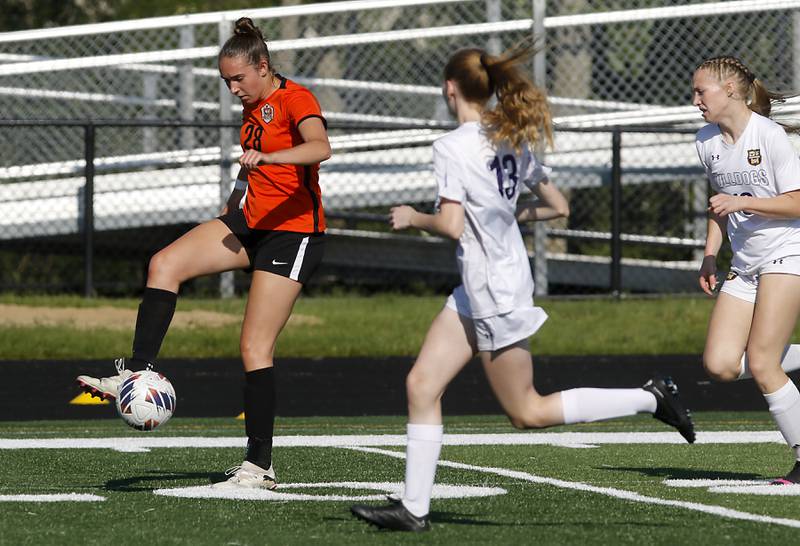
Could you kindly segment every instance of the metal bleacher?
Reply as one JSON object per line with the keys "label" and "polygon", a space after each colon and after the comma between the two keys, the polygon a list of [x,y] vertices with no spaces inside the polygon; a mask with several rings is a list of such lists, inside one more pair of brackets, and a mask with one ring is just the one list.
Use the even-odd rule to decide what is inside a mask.
{"label": "metal bleacher", "polygon": [[[138,119],[166,119],[228,123],[238,112],[213,67],[219,46],[237,17],[247,15],[264,24],[281,24],[281,33],[303,17],[316,17],[317,30],[339,14],[374,13],[377,28],[382,14],[442,10],[448,17],[465,16],[463,23],[335,35],[281,34],[269,43],[272,53],[323,52],[336,48],[372,47],[371,55],[429,41],[477,37],[496,50],[501,40],[599,24],[636,24],[661,18],[712,17],[715,13],[744,14],[779,10],[797,1],[729,2],[615,11],[546,17],[542,0],[518,5],[497,0],[368,0],[201,14],[0,34],[0,44],[27,44],[0,51],[0,99],[9,105],[2,116],[8,119],[14,101],[28,100],[48,104],[80,104],[82,108],[130,107]],[[350,109],[343,98],[362,92],[404,98],[406,106],[424,102],[426,107],[439,102],[440,88],[429,84],[437,78],[441,65],[431,61],[425,85],[359,73],[358,78],[326,74],[284,74],[318,92],[331,128],[333,156],[322,165],[320,176],[324,207],[338,218],[384,210],[397,203],[432,203],[435,197],[430,145],[450,124],[442,107],[427,108],[436,113],[431,120],[418,113],[364,112],[363,104],[381,102],[372,96]],[[622,131],[620,166],[623,186],[649,186],[680,181],[693,196],[685,237],[677,238],[655,233],[620,233],[622,242],[700,249],[703,245],[706,183],[694,150],[692,130],[700,125],[695,107],[552,96],[556,130],[555,150],[546,152],[545,162],[554,168],[553,180],[567,193],[583,189],[611,187],[613,162],[612,131]],[[162,152],[150,145],[146,131],[136,152],[126,153],[123,145],[104,147],[93,157],[93,229],[99,234],[201,222],[217,214],[234,178],[239,149],[229,137],[200,143],[189,137]],[[9,148],[8,159],[0,163],[0,242],[79,236],[84,225],[87,169],[78,137],[68,159],[57,160],[38,154],[18,153],[13,119],[0,120]],[[325,262],[336,267],[457,275],[449,243],[438,238],[355,229],[348,223],[331,227]],[[608,287],[611,256],[570,253],[566,240],[610,241],[613,233],[549,223],[530,234],[530,253],[538,287],[556,284],[601,290]],[[621,256],[622,289],[644,292],[674,292],[694,289],[699,254],[692,260],[644,260]],[[75,40],[131,32],[130,44],[161,30],[165,36],[180,36],[180,47],[167,41],[160,47],[68,55],[31,53],[34,41]],[[140,89],[115,88],[114,93],[79,87],[99,74],[112,74],[138,82]],[[173,96],[158,90],[152,75],[167,74],[180,84]],[[534,57],[534,79],[546,80],[545,48]],[[781,110],[789,117],[800,111],[800,100],[789,100]],[[60,88],[58,77],[74,73],[76,83]],[[40,76],[35,85],[16,81],[31,74]],[[325,92],[342,93],[327,107]],[[75,119],[74,128],[90,122],[89,117]],[[503,10],[515,18],[503,20]],[[103,127],[115,127],[110,119]]]}

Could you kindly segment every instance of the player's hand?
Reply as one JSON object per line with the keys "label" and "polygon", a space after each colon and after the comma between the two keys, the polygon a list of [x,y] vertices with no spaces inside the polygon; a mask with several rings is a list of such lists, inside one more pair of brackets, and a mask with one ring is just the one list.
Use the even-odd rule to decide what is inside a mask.
{"label": "player's hand", "polygon": [[699,273],[699,282],[701,289],[708,295],[712,297],[717,286],[716,267],[716,256],[708,255],[704,257]]}
{"label": "player's hand", "polygon": [[394,207],[390,210],[389,222],[393,230],[398,230],[406,229],[411,227],[411,219],[416,212],[414,208],[406,205]]}
{"label": "player's hand", "polygon": [[747,197],[737,196],[719,193],[710,198],[708,210],[718,216],[723,217],[732,213],[744,210],[746,206]]}
{"label": "player's hand", "polygon": [[243,167],[247,169],[252,169],[257,167],[261,164],[267,163],[266,154],[257,151],[252,149],[247,149],[242,155],[239,159],[239,164]]}

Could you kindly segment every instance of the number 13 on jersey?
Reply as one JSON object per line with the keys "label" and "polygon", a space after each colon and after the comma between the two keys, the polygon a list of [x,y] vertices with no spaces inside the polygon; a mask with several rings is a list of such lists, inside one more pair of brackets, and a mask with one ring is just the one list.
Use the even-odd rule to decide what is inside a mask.
{"label": "number 13 on jersey", "polygon": [[[510,200],[515,196],[518,183],[517,166],[515,157],[510,154],[503,155],[501,160],[500,156],[495,156],[488,168],[495,171],[500,195]],[[508,181],[506,183],[506,176]]]}

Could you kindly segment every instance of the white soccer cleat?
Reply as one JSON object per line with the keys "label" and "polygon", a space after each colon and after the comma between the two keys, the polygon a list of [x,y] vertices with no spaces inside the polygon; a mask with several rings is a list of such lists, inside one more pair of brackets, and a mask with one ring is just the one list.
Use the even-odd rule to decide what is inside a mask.
{"label": "white soccer cleat", "polygon": [[277,488],[276,477],[272,465],[266,470],[248,461],[244,461],[240,466],[233,467],[225,471],[225,475],[231,476],[225,481],[212,484],[212,488],[219,489],[262,489],[273,490]]}
{"label": "white soccer cleat", "polygon": [[118,373],[114,376],[99,378],[83,375],[78,376],[76,379],[81,389],[93,396],[96,396],[102,399],[116,399],[118,395],[119,387],[125,379],[131,376],[133,372],[125,368],[125,358],[120,358],[113,361]]}

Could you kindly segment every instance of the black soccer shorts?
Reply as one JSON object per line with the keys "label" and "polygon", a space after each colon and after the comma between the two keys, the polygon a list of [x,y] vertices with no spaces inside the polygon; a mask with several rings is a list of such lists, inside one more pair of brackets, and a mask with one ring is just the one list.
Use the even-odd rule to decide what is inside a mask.
{"label": "black soccer shorts", "polygon": [[240,241],[248,255],[251,265],[248,271],[257,270],[270,272],[305,284],[310,278],[321,262],[324,250],[324,233],[302,233],[287,231],[253,229],[248,226],[242,210],[238,209],[219,218]]}

